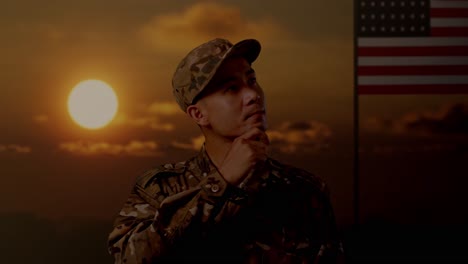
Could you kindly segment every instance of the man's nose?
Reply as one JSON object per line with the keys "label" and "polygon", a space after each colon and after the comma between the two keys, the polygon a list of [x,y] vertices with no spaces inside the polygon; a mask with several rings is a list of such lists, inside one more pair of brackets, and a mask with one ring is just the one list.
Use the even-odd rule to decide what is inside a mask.
{"label": "man's nose", "polygon": [[248,105],[261,102],[261,92],[257,89],[250,87],[246,86],[244,90],[244,100],[246,105]]}

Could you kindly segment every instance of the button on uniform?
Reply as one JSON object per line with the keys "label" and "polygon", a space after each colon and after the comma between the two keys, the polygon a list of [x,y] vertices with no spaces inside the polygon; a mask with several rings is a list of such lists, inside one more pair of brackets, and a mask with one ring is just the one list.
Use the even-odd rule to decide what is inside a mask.
{"label": "button on uniform", "polygon": [[220,189],[219,185],[217,184],[213,184],[211,187],[211,191],[214,193],[218,192]]}

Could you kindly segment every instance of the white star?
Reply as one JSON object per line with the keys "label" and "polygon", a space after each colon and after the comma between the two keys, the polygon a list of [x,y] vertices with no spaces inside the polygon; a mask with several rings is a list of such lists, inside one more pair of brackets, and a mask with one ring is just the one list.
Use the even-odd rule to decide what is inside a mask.
{"label": "white star", "polygon": [[413,31],[415,30],[414,26],[411,26],[410,30]]}
{"label": "white star", "polygon": [[415,4],[415,2],[413,1],[411,1],[411,6],[414,6]]}
{"label": "white star", "polygon": [[365,14],[361,14],[361,19],[365,19],[366,17],[366,15]]}
{"label": "white star", "polygon": [[375,19],[375,14],[371,14],[371,19]]}
{"label": "white star", "polygon": [[401,26],[400,29],[400,31],[403,31],[401,32],[405,31],[405,27]]}
{"label": "white star", "polygon": [[414,19],[415,17],[415,15],[413,13],[410,15],[411,19]]}
{"label": "white star", "polygon": [[395,27],[392,26],[391,29],[392,33],[393,32],[395,31]]}
{"label": "white star", "polygon": [[383,8],[385,6],[385,2],[382,1],[380,4]]}
{"label": "white star", "polygon": [[371,2],[371,6],[375,6],[375,2]]}
{"label": "white star", "polygon": [[361,31],[365,32],[366,31],[366,27],[362,26],[361,29]]}
{"label": "white star", "polygon": [[381,19],[385,19],[385,14],[381,14],[380,17]]}
{"label": "white star", "polygon": [[386,31],[385,27],[382,26],[380,29],[383,33],[384,32]]}
{"label": "white star", "polygon": [[421,31],[424,31],[425,29],[424,25],[423,27],[422,25],[420,28]]}
{"label": "white star", "polygon": [[361,6],[365,6],[365,2],[363,0],[361,3]]}
{"label": "white star", "polygon": [[425,17],[424,13],[423,15],[422,13],[420,16],[421,19],[424,19]]}
{"label": "white star", "polygon": [[420,2],[421,6],[425,6],[425,2],[423,1]]}
{"label": "white star", "polygon": [[375,31],[375,27],[373,25],[371,28],[371,31]]}
{"label": "white star", "polygon": [[401,7],[402,6],[405,6],[405,2],[400,2]]}
{"label": "white star", "polygon": [[404,19],[405,17],[404,13],[403,15],[402,13],[400,16],[401,19]]}
{"label": "white star", "polygon": [[391,19],[394,19],[395,18],[395,14],[392,13],[391,15]]}
{"label": "white star", "polygon": [[392,8],[395,4],[395,2],[392,1],[391,4]]}

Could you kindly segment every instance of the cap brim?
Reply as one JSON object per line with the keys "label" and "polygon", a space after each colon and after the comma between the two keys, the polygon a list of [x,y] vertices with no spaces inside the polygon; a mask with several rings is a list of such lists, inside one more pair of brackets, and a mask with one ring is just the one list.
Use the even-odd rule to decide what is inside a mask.
{"label": "cap brim", "polygon": [[254,39],[246,39],[235,44],[231,49],[227,55],[226,53],[226,57],[235,56],[241,56],[245,58],[250,63],[254,62],[257,58],[258,57],[261,50],[261,47],[260,42]]}

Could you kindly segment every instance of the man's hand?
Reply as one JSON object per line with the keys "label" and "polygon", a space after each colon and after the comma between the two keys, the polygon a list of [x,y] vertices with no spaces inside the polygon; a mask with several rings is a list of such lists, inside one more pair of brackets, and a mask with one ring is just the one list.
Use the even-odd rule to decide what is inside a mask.
{"label": "man's hand", "polygon": [[264,162],[267,158],[267,148],[269,144],[269,140],[265,132],[258,128],[254,127],[234,140],[230,149],[226,155],[224,160],[218,170],[228,183],[237,186],[253,171],[255,167]]}

